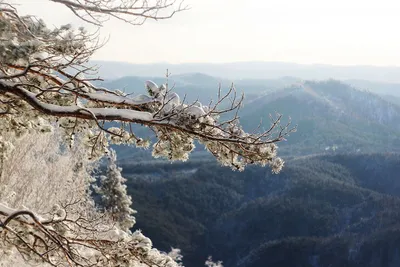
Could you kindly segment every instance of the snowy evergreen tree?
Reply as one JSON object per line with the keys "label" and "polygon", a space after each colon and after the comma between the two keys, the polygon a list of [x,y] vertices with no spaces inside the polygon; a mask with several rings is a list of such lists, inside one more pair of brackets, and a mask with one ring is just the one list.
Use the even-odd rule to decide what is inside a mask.
{"label": "snowy evergreen tree", "polygon": [[131,208],[132,203],[131,198],[127,193],[127,186],[125,185],[126,179],[122,177],[121,172],[122,168],[118,167],[116,161],[117,159],[115,150],[110,149],[110,152],[108,158],[108,164],[106,174],[100,177],[100,185],[95,187],[95,192],[101,195],[101,203],[104,209],[111,214],[112,218],[116,221],[122,230],[127,231],[135,224],[135,219],[132,215],[137,212]]}

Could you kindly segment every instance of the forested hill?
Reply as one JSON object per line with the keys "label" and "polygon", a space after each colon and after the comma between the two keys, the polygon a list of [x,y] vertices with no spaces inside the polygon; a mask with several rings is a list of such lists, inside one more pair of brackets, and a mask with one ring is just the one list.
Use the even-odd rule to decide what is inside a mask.
{"label": "forested hill", "polygon": [[280,175],[272,175],[269,170],[264,168],[250,168],[243,172],[233,172],[209,162],[200,162],[196,164],[173,164],[123,165],[123,173],[128,179],[128,190],[134,200],[134,208],[138,210],[137,219],[137,226],[147,233],[157,247],[167,250],[172,246],[182,248],[185,266],[202,266],[202,259],[210,255],[225,262],[225,266],[258,267],[270,266],[357,267],[379,267],[400,266],[400,179],[400,155],[393,153],[389,154],[365,154],[359,155],[349,154],[306,157],[289,160]]}
{"label": "forested hill", "polygon": [[298,85],[294,85],[281,90],[277,90],[246,104],[241,114],[242,124],[248,130],[256,128],[262,117],[265,127],[269,126],[268,115],[277,112],[283,115],[283,124],[290,118],[293,124],[298,125],[297,132],[291,135],[286,142],[280,142],[281,152],[288,155],[302,155],[332,151],[333,149],[340,153],[347,152],[399,152],[400,146],[400,106],[390,102],[378,95],[367,91],[361,91],[341,82],[333,80],[319,82],[308,81]]}

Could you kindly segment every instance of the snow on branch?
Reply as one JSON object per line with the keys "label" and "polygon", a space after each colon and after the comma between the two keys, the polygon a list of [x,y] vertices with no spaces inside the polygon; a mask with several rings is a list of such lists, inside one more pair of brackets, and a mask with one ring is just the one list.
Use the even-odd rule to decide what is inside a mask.
{"label": "snow on branch", "polygon": [[131,208],[131,203],[118,168],[115,163],[115,154],[110,163],[110,181],[101,189],[121,191],[115,196],[110,191],[107,195],[119,202],[117,209],[104,211],[97,209],[90,195],[90,184],[94,178],[90,176],[94,166],[85,158],[81,144],[77,143],[73,149],[65,150],[60,146],[60,136],[56,134],[35,134],[16,139],[2,132],[0,141],[11,141],[14,145],[12,152],[7,152],[7,158],[0,146],[0,265],[10,266],[12,259],[16,261],[15,266],[111,266],[166,267],[181,266],[182,257],[176,248],[169,253],[161,252],[152,247],[152,242],[139,231],[130,232],[129,229],[135,222]]}
{"label": "snow on branch", "polygon": [[[96,46],[90,45],[91,35],[87,35],[83,29],[76,31],[67,25],[55,30],[49,30],[43,22],[26,17],[19,17],[16,12],[4,9],[0,20],[6,29],[0,32],[2,38],[6,39],[14,36],[12,43],[0,45],[0,114],[2,118],[0,129],[15,132],[19,135],[32,130],[49,131],[55,125],[63,128],[68,141],[72,143],[76,135],[83,136],[92,157],[100,157],[108,152],[108,143],[121,144],[131,144],[140,147],[149,147],[149,141],[135,135],[132,129],[132,124],[139,124],[151,128],[159,139],[153,146],[153,156],[167,158],[171,160],[187,160],[194,147],[194,140],[198,141],[222,164],[236,170],[243,170],[247,164],[270,165],[274,172],[279,172],[283,165],[283,161],[278,156],[276,143],[284,139],[295,128],[290,128],[290,124],[280,126],[281,114],[271,118],[271,127],[259,133],[260,127],[252,133],[246,133],[240,125],[239,112],[243,104],[243,95],[238,97],[233,84],[224,95],[220,87],[216,101],[206,106],[198,102],[188,103],[164,84],[160,86],[151,81],[144,82],[148,93],[131,97],[118,90],[114,91],[92,85],[93,79],[85,78],[94,69],[84,66]],[[113,122],[120,123],[118,127],[107,128],[105,122]],[[73,75],[67,70],[75,70]]]}
{"label": "snow on branch", "polygon": [[[172,267],[181,265],[165,253],[152,248],[152,242],[139,231],[129,234],[114,227],[102,224],[103,220],[99,217],[78,216],[70,216],[67,205],[54,209],[47,219],[40,218],[29,210],[15,210],[0,202],[0,232],[2,249],[4,250],[16,248],[26,261],[31,263],[40,262],[45,262],[51,266],[157,266]],[[77,205],[80,203],[70,203],[70,205]]]}

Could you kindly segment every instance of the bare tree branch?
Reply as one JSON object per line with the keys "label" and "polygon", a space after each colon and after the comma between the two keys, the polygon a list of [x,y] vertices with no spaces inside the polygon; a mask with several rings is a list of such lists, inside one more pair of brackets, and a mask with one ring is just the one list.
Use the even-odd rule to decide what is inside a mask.
{"label": "bare tree branch", "polygon": [[49,0],[53,2],[62,4],[66,6],[78,17],[84,21],[100,27],[106,21],[111,18],[114,18],[133,25],[142,25],[147,19],[160,20],[172,18],[177,13],[188,9],[188,7],[183,4],[183,1],[178,2],[177,0],[151,0],[147,1],[129,0],[120,1],[98,0],[89,1],[75,0]]}

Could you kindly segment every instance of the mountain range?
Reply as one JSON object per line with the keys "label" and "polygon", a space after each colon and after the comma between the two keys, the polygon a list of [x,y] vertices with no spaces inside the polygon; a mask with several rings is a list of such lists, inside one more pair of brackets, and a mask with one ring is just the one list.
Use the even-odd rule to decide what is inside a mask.
{"label": "mountain range", "polygon": [[98,74],[107,80],[113,80],[128,76],[145,77],[164,77],[167,70],[172,76],[189,75],[200,73],[210,76],[216,77],[218,81],[225,80],[236,83],[242,80],[256,80],[257,83],[261,84],[263,80],[278,80],[282,78],[291,78],[303,80],[323,80],[332,79],[341,80],[362,89],[368,89],[372,91],[379,91],[386,94],[392,94],[400,95],[400,67],[358,66],[340,66],[316,64],[306,65],[292,63],[278,62],[244,62],[213,64],[205,63],[196,63],[174,64],[163,63],[147,64],[136,64],[120,62],[104,61],[92,61],[91,63],[99,67]]}
{"label": "mountain range", "polygon": [[341,80],[348,79],[394,82],[400,82],[400,67],[364,66],[360,65],[350,66],[342,66],[318,64],[300,64],[285,62],[243,62],[221,63],[189,63],[173,64],[165,63],[137,64],[124,62],[100,61],[95,60],[91,63],[101,66],[100,73],[103,77],[110,78],[117,78],[125,76],[162,76],[168,69],[173,75],[198,72],[218,77],[224,77],[230,79],[275,79],[284,75],[289,76],[299,77],[303,79],[328,79],[332,78]]}
{"label": "mountain range", "polygon": [[[184,266],[200,267],[210,254],[215,260],[224,260],[224,266],[235,267],[400,267],[400,95],[397,82],[363,80],[364,76],[357,77],[349,75],[349,80],[306,80],[296,75],[258,79],[247,78],[233,81],[238,91],[246,94],[244,105],[239,114],[243,126],[248,132],[257,127],[262,119],[261,129],[269,127],[268,114],[283,113],[283,125],[290,119],[293,125],[297,125],[297,131],[278,144],[280,155],[287,161],[280,175],[273,175],[268,168],[250,167],[243,172],[233,172],[228,168],[219,166],[201,146],[197,147],[188,162],[183,163],[152,159],[150,151],[134,149],[129,147],[116,147],[123,175],[127,180],[127,190],[134,200],[133,208],[138,210],[136,226],[152,239],[156,247],[168,251],[172,246],[182,249]],[[199,100],[206,104],[215,94],[219,84],[224,91],[233,83],[229,78],[219,78],[206,74],[194,72],[171,75],[167,80],[179,95],[188,95],[187,101]],[[123,89],[130,93],[144,93],[143,81],[150,79],[162,84],[166,79],[148,74],[156,69],[148,68],[146,75],[121,77],[104,81],[102,85],[115,89]],[[137,128],[138,135],[148,136],[149,132],[145,129]],[[371,78],[377,77],[380,73],[375,73]]]}

